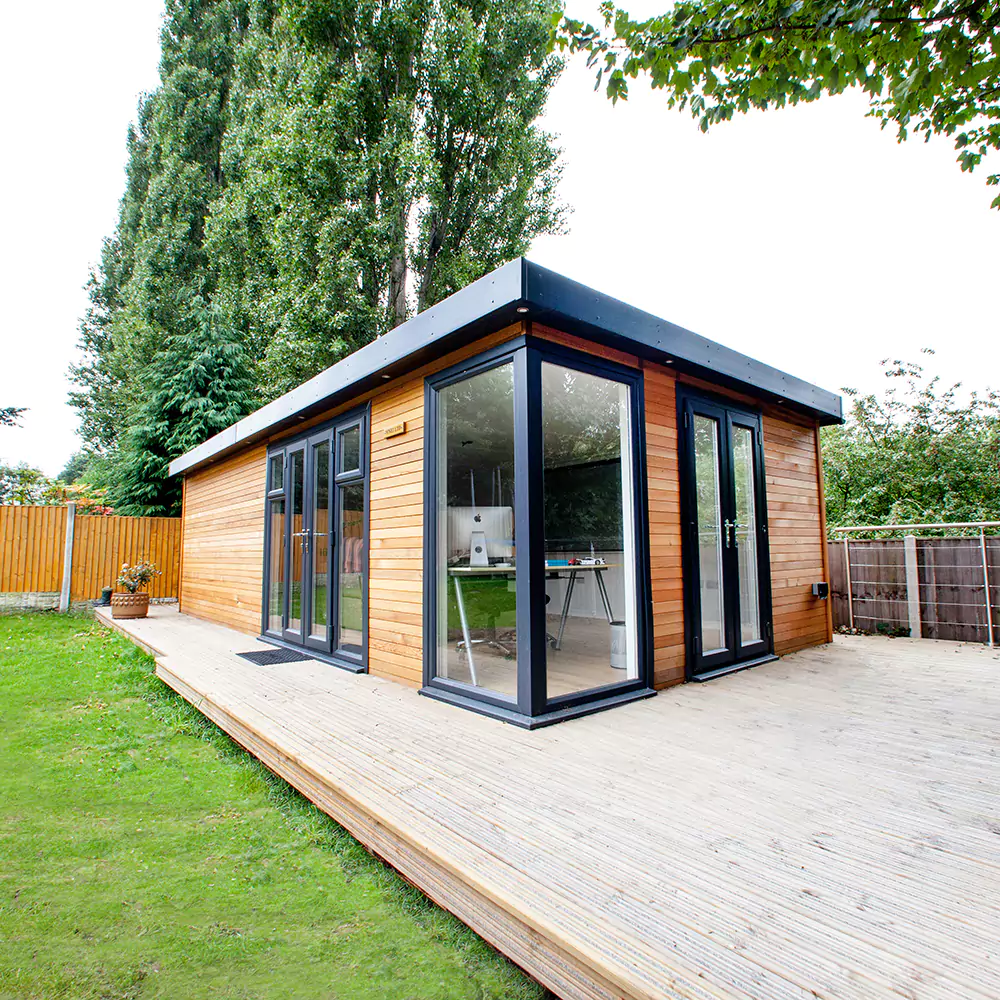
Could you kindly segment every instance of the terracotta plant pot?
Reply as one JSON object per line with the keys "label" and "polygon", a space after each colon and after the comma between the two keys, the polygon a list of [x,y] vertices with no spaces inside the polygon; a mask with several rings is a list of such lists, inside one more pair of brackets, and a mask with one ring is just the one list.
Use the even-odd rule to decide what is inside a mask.
{"label": "terracotta plant pot", "polygon": [[111,613],[113,619],[142,618],[147,616],[149,604],[149,594],[145,592],[130,593],[126,592],[114,592],[111,597]]}

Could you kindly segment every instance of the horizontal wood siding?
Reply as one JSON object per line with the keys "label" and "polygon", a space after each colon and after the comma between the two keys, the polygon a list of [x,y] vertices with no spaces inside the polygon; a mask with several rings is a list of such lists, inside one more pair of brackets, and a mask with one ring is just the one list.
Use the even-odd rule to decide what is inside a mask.
{"label": "horizontal wood siding", "polygon": [[764,440],[773,610],[774,648],[778,655],[832,640],[829,602],[814,598],[810,590],[814,582],[828,581],[821,476],[817,439],[818,426],[776,413],[773,408],[764,408]]}
{"label": "horizontal wood siding", "polygon": [[251,634],[259,634],[261,624],[266,446],[259,445],[187,476],[185,486],[181,610],[194,616],[211,620]]}
{"label": "horizontal wood siding", "polygon": [[[369,672],[415,686],[422,684],[423,544],[423,496],[424,388],[422,379],[410,379],[372,402],[371,427],[369,596]],[[406,434],[386,439],[387,427],[406,421]]]}
{"label": "horizontal wood siding", "polygon": [[[371,423],[369,599],[369,672],[413,686],[422,685],[423,673],[424,391],[425,377],[521,334],[522,324],[516,324],[438,360],[371,398]],[[405,422],[405,434],[386,438],[386,429]]]}
{"label": "horizontal wood siding", "polygon": [[686,654],[685,640],[677,417],[675,375],[660,366],[647,366],[644,373],[648,497],[654,642],[654,686],[660,688],[684,681]]}

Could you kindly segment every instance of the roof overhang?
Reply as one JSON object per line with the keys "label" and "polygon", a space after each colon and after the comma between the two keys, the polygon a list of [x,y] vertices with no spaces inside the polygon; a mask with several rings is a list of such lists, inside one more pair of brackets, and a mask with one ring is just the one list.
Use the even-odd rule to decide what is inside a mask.
{"label": "roof overhang", "polygon": [[430,308],[169,463],[170,474],[186,473],[225,455],[294,427],[297,423],[364,394],[459,347],[520,320],[534,320],[650,360],[671,363],[674,368],[742,392],[787,405],[826,424],[842,423],[841,397],[526,260],[521,257],[501,267]]}

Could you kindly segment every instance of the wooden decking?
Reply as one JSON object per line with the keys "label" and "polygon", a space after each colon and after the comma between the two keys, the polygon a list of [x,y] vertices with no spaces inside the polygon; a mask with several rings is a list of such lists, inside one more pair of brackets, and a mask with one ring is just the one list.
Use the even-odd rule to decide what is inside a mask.
{"label": "wooden decking", "polygon": [[159,676],[435,898],[562,997],[792,1000],[801,998],[955,1000],[1000,996],[1000,656],[987,648],[928,641],[849,638],[705,685],[686,685],[616,710],[530,733],[433,701],[390,681],[345,673],[314,661],[259,668],[233,655],[260,645],[226,629],[156,607],[150,620],[122,624],[137,641],[157,651]]}

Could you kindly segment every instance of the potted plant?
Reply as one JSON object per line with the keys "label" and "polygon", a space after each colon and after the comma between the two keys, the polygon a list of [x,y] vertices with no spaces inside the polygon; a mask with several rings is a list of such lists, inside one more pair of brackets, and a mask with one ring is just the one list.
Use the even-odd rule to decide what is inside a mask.
{"label": "potted plant", "polygon": [[120,589],[115,591],[111,597],[112,618],[141,618],[147,616],[149,603],[149,593],[142,589],[154,576],[161,574],[152,563],[141,562],[131,566],[127,563],[123,564],[117,583]]}

